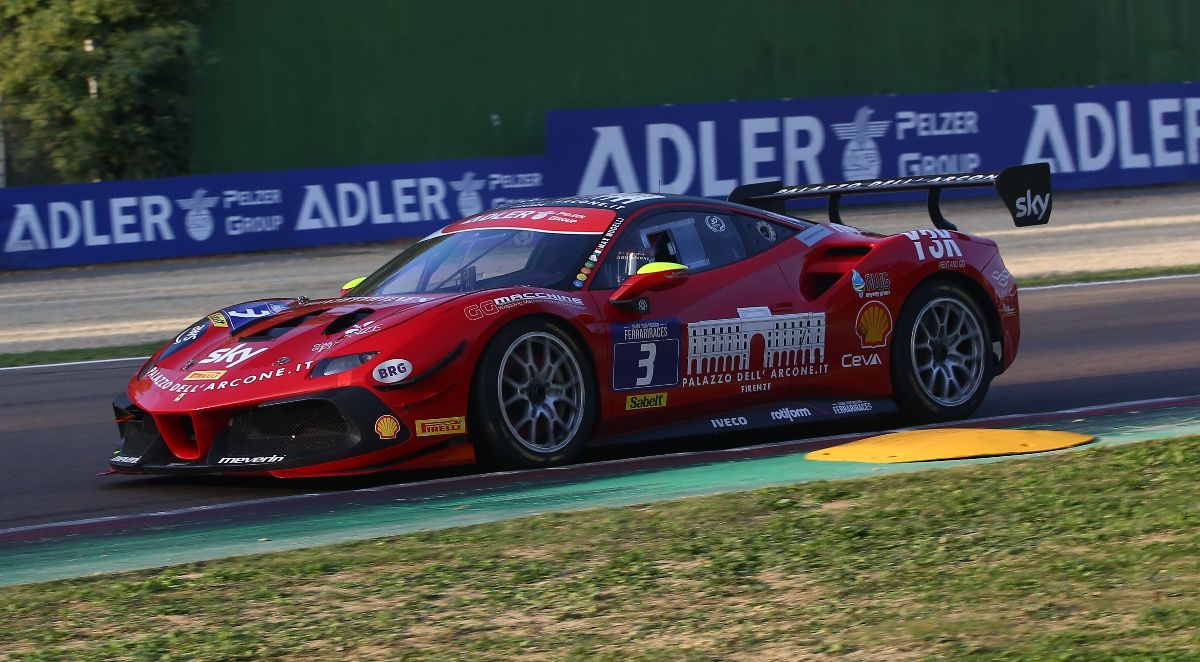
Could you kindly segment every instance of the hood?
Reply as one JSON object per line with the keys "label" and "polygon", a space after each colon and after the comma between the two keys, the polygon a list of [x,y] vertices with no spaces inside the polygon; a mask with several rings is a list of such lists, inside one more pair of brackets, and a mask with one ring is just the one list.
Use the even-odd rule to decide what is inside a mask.
{"label": "hood", "polygon": [[[270,380],[278,386],[281,393],[304,390],[307,376],[315,363],[324,358],[379,349],[373,341],[380,334],[463,296],[462,294],[409,295],[323,299],[268,300],[245,303],[223,309],[200,320],[174,338],[142,372],[144,379],[134,378],[134,390],[174,397],[181,391],[196,392],[195,386],[228,382],[233,386]],[[250,397],[250,389],[238,388],[235,395],[222,386],[227,401]],[[190,398],[179,407],[194,407],[209,404],[208,399]],[[394,334],[388,334],[388,344],[399,341]]]}

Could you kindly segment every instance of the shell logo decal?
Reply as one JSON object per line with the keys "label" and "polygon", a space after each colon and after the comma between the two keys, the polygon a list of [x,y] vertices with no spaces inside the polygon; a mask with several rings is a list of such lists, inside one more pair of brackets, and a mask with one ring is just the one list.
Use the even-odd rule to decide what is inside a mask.
{"label": "shell logo decal", "polygon": [[387,440],[396,438],[400,428],[400,424],[396,417],[389,415],[379,416],[374,427],[381,440]]}
{"label": "shell logo decal", "polygon": [[878,301],[869,301],[859,310],[855,325],[856,332],[864,349],[886,347],[893,328],[892,316],[886,305]]}

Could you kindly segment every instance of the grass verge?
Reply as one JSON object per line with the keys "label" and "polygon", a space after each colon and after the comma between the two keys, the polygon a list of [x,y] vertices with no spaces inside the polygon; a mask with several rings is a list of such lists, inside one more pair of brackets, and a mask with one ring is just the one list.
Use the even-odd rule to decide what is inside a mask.
{"label": "grass verge", "polygon": [[1200,437],[1191,437],[984,465],[852,481],[822,482],[643,506],[551,515],[387,539],[132,573],[0,589],[0,659],[417,659],[784,660],[819,659],[1093,660],[1110,659],[1194,660],[1200,657],[1200,514],[1194,489],[1200,478]]}
{"label": "grass verge", "polygon": [[162,346],[164,342],[160,342],[131,345],[82,349],[75,349],[53,350],[0,354],[0,367],[8,367],[100,359],[148,356]]}
{"label": "grass verge", "polygon": [[1115,280],[1145,278],[1160,276],[1200,274],[1200,264],[1163,267],[1148,267],[1089,272],[1057,273],[1031,277],[1024,277],[1018,278],[1018,284],[1022,287]]}

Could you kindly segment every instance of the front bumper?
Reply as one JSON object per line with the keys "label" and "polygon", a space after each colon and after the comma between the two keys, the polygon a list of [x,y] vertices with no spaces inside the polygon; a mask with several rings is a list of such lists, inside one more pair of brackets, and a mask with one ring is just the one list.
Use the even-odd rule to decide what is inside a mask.
{"label": "front bumper", "polygon": [[[110,468],[121,473],[148,474],[262,474],[343,460],[397,446],[408,440],[411,432],[375,394],[363,387],[346,387],[265,402],[249,408],[195,412],[180,414],[156,414],[140,409],[124,394],[113,403],[122,443],[119,451],[109,459]],[[383,418],[388,425],[376,425]]]}

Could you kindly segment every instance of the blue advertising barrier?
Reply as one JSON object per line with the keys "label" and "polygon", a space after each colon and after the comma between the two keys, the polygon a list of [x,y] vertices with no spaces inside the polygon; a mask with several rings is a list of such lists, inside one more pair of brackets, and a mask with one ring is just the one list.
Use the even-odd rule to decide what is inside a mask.
{"label": "blue advertising barrier", "polygon": [[457,219],[505,202],[542,196],[543,158],[533,156],[335,168],[121,181],[88,184],[0,189],[0,270],[24,269],[421,237]]}
{"label": "blue advertising barrier", "polygon": [[567,195],[638,191],[663,192],[722,197],[739,184],[780,179],[788,185],[972,171],[993,171],[1014,164],[1047,161],[1053,166],[1055,189],[1140,185],[1200,179],[1200,83],[1180,83],[913,95],[747,101],[644,107],[554,111],[547,114],[547,191]]}

